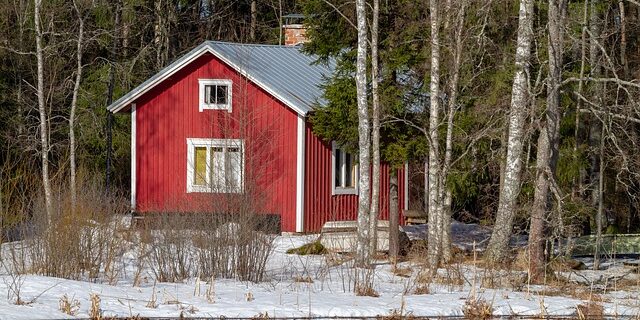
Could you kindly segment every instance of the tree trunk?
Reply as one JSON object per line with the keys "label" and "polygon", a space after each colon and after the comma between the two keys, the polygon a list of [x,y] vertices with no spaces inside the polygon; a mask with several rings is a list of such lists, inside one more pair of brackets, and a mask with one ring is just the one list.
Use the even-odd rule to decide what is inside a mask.
{"label": "tree trunk", "polygon": [[74,6],[75,10],[78,15],[79,23],[76,58],[76,75],[74,83],[69,121],[69,137],[70,159],[70,182],[71,202],[72,210],[75,211],[77,201],[76,180],[76,154],[75,131],[75,116],[80,85],[82,77],[82,49],[84,33],[84,18],[78,7],[76,2],[74,0]]}
{"label": "tree trunk", "polygon": [[439,36],[440,22],[438,0],[430,0],[431,53],[430,82],[430,89],[429,142],[429,168],[428,172],[429,180],[429,203],[428,226],[428,237],[427,241],[428,249],[428,258],[427,263],[429,271],[433,274],[437,269],[441,255],[441,220],[442,216],[440,192],[440,175],[438,127],[439,123],[440,103],[440,72],[439,68],[440,62],[440,40]]}
{"label": "tree trunk", "polygon": [[256,0],[252,0],[250,9],[251,11],[250,33],[250,40],[255,43],[256,37],[257,15],[257,13]]}
{"label": "tree trunk", "polygon": [[41,4],[41,0],[35,0],[34,12],[36,49],[37,65],[37,88],[36,86],[40,124],[41,159],[43,184],[44,192],[47,227],[51,224],[53,211],[52,202],[52,193],[49,172],[49,163],[48,159],[49,145],[48,122],[48,116],[46,110],[44,95],[44,64],[42,38],[42,34],[40,16]]}
{"label": "tree trunk", "polygon": [[398,170],[394,168],[395,169],[391,169],[390,178],[389,205],[389,258],[392,263],[398,262],[397,261],[399,250],[399,213],[398,190]]}
{"label": "tree trunk", "polygon": [[504,176],[504,180],[501,187],[498,208],[494,225],[494,229],[487,248],[486,256],[489,261],[496,263],[506,257],[517,203],[517,199],[520,192],[524,127],[527,112],[528,98],[528,66],[530,58],[531,45],[533,34],[533,0],[520,0],[519,21],[515,65],[515,73],[513,82],[508,131],[507,153]]}
{"label": "tree trunk", "polygon": [[377,249],[377,221],[379,212],[380,192],[380,116],[379,95],[378,91],[379,83],[378,39],[379,0],[373,0],[373,15],[371,29],[371,59],[372,105],[372,175],[370,221],[370,246],[371,254],[374,255]]}
{"label": "tree trunk", "polygon": [[[594,219],[596,230],[596,252],[594,252],[594,268],[599,269],[599,247],[601,240],[602,218],[600,208],[602,204],[602,192],[601,188],[602,168],[602,161],[601,154],[604,131],[604,124],[596,117],[592,117],[589,132],[589,145],[591,150],[589,179],[591,186],[591,205],[597,209]],[[589,29],[590,36],[589,53],[589,62],[591,69],[590,77],[600,77],[602,70],[599,60],[600,58],[600,49],[598,46],[598,39],[601,33],[601,24],[598,6],[600,1],[596,0],[592,0],[590,4]],[[591,90],[591,95],[595,104],[600,107],[603,105],[602,96],[604,93],[604,86],[600,83],[596,83]]]}
{"label": "tree trunk", "polygon": [[444,262],[448,262],[452,259],[451,246],[451,216],[452,210],[451,206],[452,200],[452,195],[450,190],[446,186],[447,178],[449,174],[452,159],[453,139],[454,117],[457,107],[457,102],[459,79],[460,69],[462,61],[463,37],[463,31],[467,1],[463,0],[457,13],[456,24],[456,28],[454,34],[455,43],[453,64],[452,69],[452,77],[450,85],[450,93],[447,107],[448,111],[444,163],[441,175],[440,189],[440,195],[442,199],[442,218],[441,222],[442,236],[442,257]]}
{"label": "tree trunk", "polygon": [[[581,37],[581,61],[579,75],[578,94],[583,95],[583,81],[585,69],[586,55],[586,41],[589,1],[585,0],[583,11],[583,15]],[[573,151],[574,160],[577,164],[578,148],[580,144],[580,115],[583,103],[582,99],[578,98],[575,114],[574,146]],[[584,180],[583,170],[580,171],[577,181],[574,182],[573,195],[576,199],[582,194],[582,187]]]}
{"label": "tree trunk", "polygon": [[627,44],[626,17],[624,1],[620,0],[619,2],[620,22],[620,61],[623,67],[623,75],[624,79],[628,79],[629,73],[629,69],[626,52]]}
{"label": "tree trunk", "polygon": [[536,183],[534,196],[533,209],[531,216],[529,240],[528,244],[530,255],[529,275],[533,282],[540,282],[543,278],[546,259],[544,252],[544,239],[545,219],[549,204],[549,194],[550,182],[554,177],[559,148],[560,98],[559,86],[562,81],[563,30],[564,26],[564,14],[566,6],[566,0],[549,0],[548,19],[548,58],[549,73],[547,87],[547,107],[545,121],[538,140],[538,149],[536,161]]}
{"label": "tree trunk", "polygon": [[[112,59],[109,72],[109,79],[106,100],[106,105],[110,105],[113,100],[115,85],[115,66],[117,58],[118,40],[117,34],[121,19],[122,0],[118,0],[115,5],[115,13],[112,49]],[[112,156],[112,125],[113,115],[111,112],[107,112],[107,152],[105,176],[105,189],[108,194],[110,191],[111,160]]]}
{"label": "tree trunk", "polygon": [[358,207],[358,237],[356,252],[356,264],[359,266],[368,266],[370,262],[370,252],[369,248],[370,234],[370,176],[370,131],[369,116],[367,98],[367,41],[366,0],[356,0],[357,25],[358,33],[356,68],[356,81],[358,116],[359,152],[359,171],[358,184],[359,188]]}

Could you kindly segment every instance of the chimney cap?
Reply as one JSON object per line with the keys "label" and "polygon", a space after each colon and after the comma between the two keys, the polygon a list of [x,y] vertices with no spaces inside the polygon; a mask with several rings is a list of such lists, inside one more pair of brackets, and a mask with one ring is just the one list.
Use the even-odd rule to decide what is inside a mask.
{"label": "chimney cap", "polygon": [[285,21],[284,25],[302,25],[303,20],[307,17],[303,14],[299,14],[293,13],[295,14],[288,14],[281,17]]}

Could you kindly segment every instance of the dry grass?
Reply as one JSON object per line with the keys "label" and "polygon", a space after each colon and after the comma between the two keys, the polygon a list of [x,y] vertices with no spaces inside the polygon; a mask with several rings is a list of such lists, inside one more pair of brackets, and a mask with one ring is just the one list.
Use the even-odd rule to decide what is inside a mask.
{"label": "dry grass", "polygon": [[425,295],[430,293],[430,290],[428,285],[419,285],[414,289],[413,294],[418,295]]}
{"label": "dry grass", "polygon": [[482,320],[490,319],[493,315],[493,306],[489,303],[483,299],[477,298],[470,298],[466,300],[462,310],[465,318],[467,319]]}
{"label": "dry grass", "polygon": [[359,285],[355,287],[355,292],[357,296],[380,297],[379,293],[371,286],[369,285]]}
{"label": "dry grass", "polygon": [[100,298],[97,294],[91,294],[90,300],[91,302],[90,310],[89,311],[89,315],[90,319],[94,320],[98,320],[102,319],[101,299]]}
{"label": "dry grass", "polygon": [[596,320],[600,319],[604,319],[604,310],[603,306],[593,301],[589,301],[582,304],[577,305],[575,314],[578,319],[582,320],[591,319]]}
{"label": "dry grass", "polygon": [[59,310],[64,313],[71,316],[75,316],[80,308],[80,302],[74,297],[70,298],[65,294],[60,298],[59,303]]}
{"label": "dry grass", "polygon": [[393,274],[400,277],[408,278],[412,275],[413,271],[410,267],[404,267],[406,268],[399,267],[396,265],[394,265],[391,271],[392,271]]}
{"label": "dry grass", "polygon": [[314,282],[312,278],[308,276],[297,276],[293,277],[293,279],[294,282],[303,283],[312,283]]}

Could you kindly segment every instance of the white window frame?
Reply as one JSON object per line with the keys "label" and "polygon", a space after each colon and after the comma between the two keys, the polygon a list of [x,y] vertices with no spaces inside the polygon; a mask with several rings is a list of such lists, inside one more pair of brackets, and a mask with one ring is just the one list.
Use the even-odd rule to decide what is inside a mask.
{"label": "white window frame", "polygon": [[[233,82],[229,79],[199,79],[199,111],[202,112],[205,110],[227,110],[228,112],[232,112],[232,88]],[[206,93],[206,86],[211,86],[214,85],[227,86],[227,104],[207,103],[205,99]]]}
{"label": "white window frame", "polygon": [[[186,179],[187,185],[187,193],[242,193],[244,190],[245,164],[244,141],[241,139],[216,139],[194,138],[187,138],[187,175]],[[239,148],[241,160],[240,163],[240,187],[233,189],[219,189],[215,190],[211,185],[211,170],[212,166],[211,161],[211,149],[216,147],[223,148],[225,153],[227,148]],[[195,158],[195,147],[206,147],[206,177],[205,175],[206,185],[194,185],[195,176],[194,172]]]}
{"label": "white window frame", "polygon": [[[341,174],[341,180],[344,184],[346,180],[346,163],[345,159],[347,152],[337,146],[336,142],[332,142],[331,182],[332,190],[332,195],[357,195],[359,192],[358,182],[359,180],[359,164],[356,163],[355,166],[354,187],[336,186],[336,174]],[[341,160],[342,165],[339,173],[336,172],[336,152],[337,148],[341,150],[340,154],[342,159]],[[352,154],[352,160],[356,160],[355,159]]]}

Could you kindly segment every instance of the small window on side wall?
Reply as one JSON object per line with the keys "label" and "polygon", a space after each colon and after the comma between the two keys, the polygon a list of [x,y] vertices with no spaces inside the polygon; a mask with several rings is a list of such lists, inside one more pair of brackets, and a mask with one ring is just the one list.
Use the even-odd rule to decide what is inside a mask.
{"label": "small window on side wall", "polygon": [[358,167],[356,159],[354,155],[337,146],[335,142],[332,145],[332,176],[333,180],[332,187],[332,195],[347,194],[358,194],[357,178],[358,174]]}
{"label": "small window on side wall", "polygon": [[213,110],[226,110],[231,113],[232,109],[232,81],[225,79],[199,79],[199,111],[201,112],[208,109]]}

